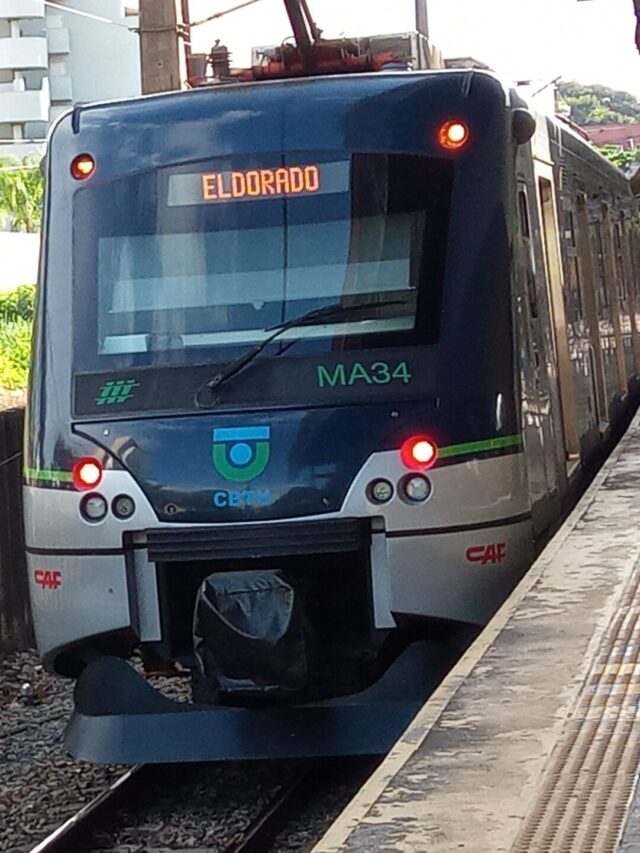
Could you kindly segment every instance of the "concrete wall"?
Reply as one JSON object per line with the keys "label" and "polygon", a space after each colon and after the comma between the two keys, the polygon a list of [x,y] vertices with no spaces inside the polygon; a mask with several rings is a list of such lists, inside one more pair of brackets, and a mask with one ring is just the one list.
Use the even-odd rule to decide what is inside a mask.
{"label": "concrete wall", "polygon": [[0,411],[0,653],[23,649],[33,645],[33,636],[29,601],[22,515],[22,501],[21,490],[23,409]]}
{"label": "concrete wall", "polygon": [[40,234],[29,234],[17,232],[8,232],[0,231],[0,291],[10,290],[21,284],[36,284],[40,239]]}

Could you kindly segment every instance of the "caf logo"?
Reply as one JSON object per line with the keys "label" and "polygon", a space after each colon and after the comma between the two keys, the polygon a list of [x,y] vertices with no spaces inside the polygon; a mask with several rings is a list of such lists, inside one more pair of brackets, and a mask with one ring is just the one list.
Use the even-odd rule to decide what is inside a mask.
{"label": "caf logo", "polygon": [[267,467],[270,457],[270,426],[258,426],[256,427],[230,428],[217,428],[213,430],[213,464],[216,470],[227,480],[238,483],[246,483],[261,475]]}

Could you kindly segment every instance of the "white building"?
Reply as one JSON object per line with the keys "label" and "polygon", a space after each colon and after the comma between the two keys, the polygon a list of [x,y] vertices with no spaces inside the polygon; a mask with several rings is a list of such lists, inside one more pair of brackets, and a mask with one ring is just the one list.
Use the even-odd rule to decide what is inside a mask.
{"label": "white building", "polygon": [[[140,93],[140,73],[138,35],[129,29],[137,24],[137,19],[125,15],[125,4],[118,0],[57,0],[54,4],[39,0],[0,0],[0,156],[23,156],[41,149],[49,124],[75,104],[89,101],[129,97]],[[62,10],[63,6],[114,21],[109,23]]]}

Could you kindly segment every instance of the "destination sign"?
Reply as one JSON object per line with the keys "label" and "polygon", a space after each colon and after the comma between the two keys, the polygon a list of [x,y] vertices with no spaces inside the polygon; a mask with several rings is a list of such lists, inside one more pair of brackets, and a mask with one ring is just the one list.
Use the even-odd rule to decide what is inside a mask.
{"label": "destination sign", "polygon": [[168,206],[179,206],[239,201],[308,196],[348,191],[350,182],[350,165],[349,161],[270,168],[255,168],[244,170],[209,171],[198,173],[182,173],[170,175],[169,181]]}
{"label": "destination sign", "polygon": [[281,167],[277,169],[267,169],[202,174],[202,195],[204,201],[225,200],[235,198],[283,195],[306,193],[317,193],[320,188],[320,172],[318,166],[307,166],[303,167]]}

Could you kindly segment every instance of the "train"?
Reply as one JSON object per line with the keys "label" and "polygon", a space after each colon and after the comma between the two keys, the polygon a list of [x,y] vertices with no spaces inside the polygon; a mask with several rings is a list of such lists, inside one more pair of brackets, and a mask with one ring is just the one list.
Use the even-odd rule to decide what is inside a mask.
{"label": "train", "polygon": [[628,180],[564,121],[534,114],[516,91],[487,71],[383,71],[232,84],[75,108],[56,123],[49,141],[43,239],[25,445],[24,504],[30,594],[38,647],[47,670],[76,679],[74,709],[65,736],[66,749],[85,761],[127,763],[376,753],[387,751],[444,671],[508,596],[638,399],[640,344],[638,316],[638,208]]}

